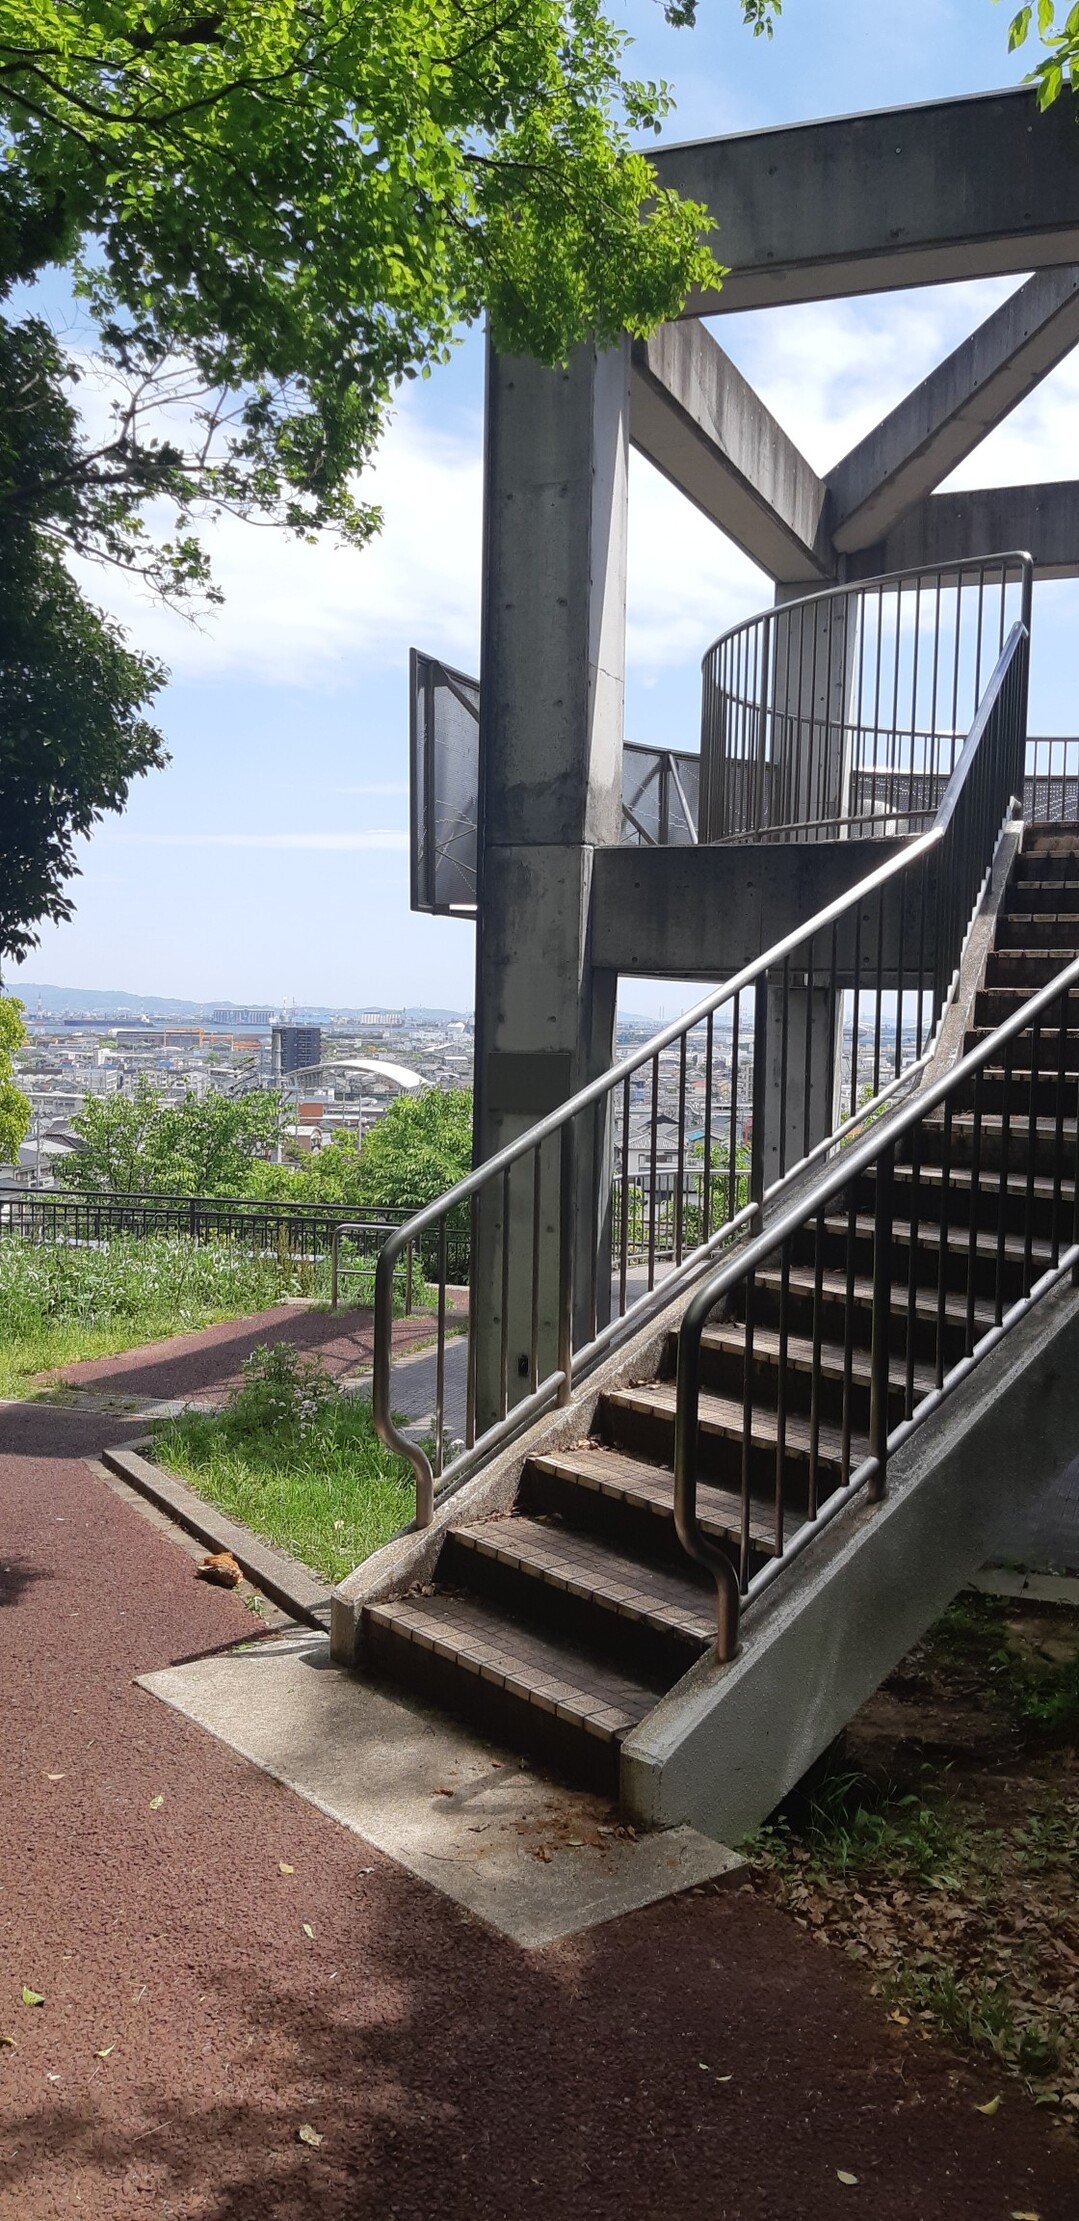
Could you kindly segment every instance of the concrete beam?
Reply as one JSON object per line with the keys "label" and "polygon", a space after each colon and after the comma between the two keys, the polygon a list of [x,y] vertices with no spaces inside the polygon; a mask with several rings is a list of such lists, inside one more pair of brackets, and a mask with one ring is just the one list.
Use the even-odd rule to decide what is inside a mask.
{"label": "concrete beam", "polygon": [[713,246],[730,273],[721,290],[691,296],[685,314],[721,313],[1079,263],[1079,144],[1070,102],[1059,102],[1040,115],[1033,89],[1019,89],[673,146],[650,153],[661,186],[705,203],[714,214]]}
{"label": "concrete beam", "polygon": [[813,587],[834,575],[834,563],[823,527],[826,492],[821,480],[724,351],[699,321],[665,324],[651,339],[633,344],[629,438],[657,469],[773,578]]}
{"label": "concrete beam", "polygon": [[[727,978],[863,879],[905,843],[895,839],[844,840],[807,844],[652,849],[608,848],[594,853],[592,889],[592,953],[595,964],[628,976],[682,978],[714,982]],[[853,915],[845,923],[839,963],[847,963],[855,934]],[[917,920],[910,919],[907,949],[917,945]],[[888,907],[885,930],[891,935],[892,906]],[[884,955],[885,967],[894,959],[890,944]]]}
{"label": "concrete beam", "polygon": [[848,578],[855,579],[901,569],[948,564],[969,556],[1023,549],[1033,556],[1037,577],[1044,579],[1079,577],[1079,480],[932,495],[916,507],[884,542],[848,558]]}
{"label": "concrete beam", "polygon": [[883,540],[913,505],[926,497],[1037,384],[1079,343],[1079,268],[1039,271],[976,330],[827,475],[830,527],[835,549],[846,554]]}

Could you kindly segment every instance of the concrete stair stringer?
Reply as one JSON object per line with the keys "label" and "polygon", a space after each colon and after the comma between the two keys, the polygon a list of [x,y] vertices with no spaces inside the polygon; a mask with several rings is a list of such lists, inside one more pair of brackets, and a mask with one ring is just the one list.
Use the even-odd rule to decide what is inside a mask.
{"label": "concrete stair stringer", "polygon": [[886,1501],[841,1515],[745,1617],[740,1654],[728,1666],[704,1656],[656,1705],[621,1744],[620,1800],[627,1817],[645,1827],[685,1823],[734,1846],[766,1818],[965,1584],[997,1551],[999,1537],[1014,1520],[1014,1495],[1019,1478],[1032,1501],[1058,1484],[1079,1443],[1079,1295],[1066,1281],[1046,1295],[945,1404],[892,1456]]}

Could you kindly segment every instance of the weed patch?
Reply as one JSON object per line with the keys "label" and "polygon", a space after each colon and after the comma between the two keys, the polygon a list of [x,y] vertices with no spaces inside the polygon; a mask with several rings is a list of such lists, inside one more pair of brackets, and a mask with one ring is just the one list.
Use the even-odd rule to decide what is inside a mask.
{"label": "weed patch", "polygon": [[972,1596],[961,1599],[857,1716],[836,1753],[804,1782],[748,1847],[758,1886],[776,1896],[800,1925],[861,1963],[892,2019],[941,2034],[1024,2084],[1035,2101],[1074,2125],[1079,2123],[1079,1769],[1075,1746],[1079,1688],[1079,1614]]}
{"label": "weed patch", "polygon": [[331,1581],[339,1580],[409,1522],[415,1510],[411,1468],[378,1441],[367,1401],[337,1389],[318,1359],[301,1357],[287,1344],[257,1349],[245,1364],[243,1381],[219,1414],[192,1412],[154,1426],[155,1456],[206,1498]]}

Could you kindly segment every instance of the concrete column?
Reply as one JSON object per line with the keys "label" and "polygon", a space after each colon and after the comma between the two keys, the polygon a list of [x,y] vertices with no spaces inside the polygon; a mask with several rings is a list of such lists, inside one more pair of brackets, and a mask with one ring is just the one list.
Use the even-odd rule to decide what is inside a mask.
{"label": "concrete column", "polygon": [[[591,863],[596,847],[618,844],[621,822],[629,389],[629,342],[608,353],[582,347],[564,370],[548,371],[530,361],[489,354],[486,450],[487,481],[480,750],[481,770],[477,949],[475,1158],[484,1161],[613,1062],[617,975],[591,965]],[[510,1403],[526,1391],[532,1312],[533,1191],[530,1176],[511,1191],[507,1271],[503,1278],[501,1197],[479,1213],[474,1280],[478,1427],[497,1411],[503,1355],[503,1286],[507,1292],[505,1355]],[[545,1267],[537,1304],[540,1379],[555,1366],[558,1168],[553,1150],[543,1166],[539,1214]],[[579,1227],[594,1183],[602,1189],[603,1132],[581,1137]],[[587,1293],[590,1258],[577,1257],[578,1288]]]}
{"label": "concrete column", "polygon": [[[830,991],[819,988],[791,988],[786,998],[785,1048],[783,984],[768,980],[764,999],[763,1071],[758,1075],[753,1117],[763,1110],[763,1141],[761,1145],[760,1172],[764,1189],[769,1188],[833,1131],[837,1120],[842,1002],[839,996],[833,1022]],[[757,1141],[754,1134],[754,1164],[757,1168]],[[756,1043],[755,1055],[762,1055],[762,1044]]]}

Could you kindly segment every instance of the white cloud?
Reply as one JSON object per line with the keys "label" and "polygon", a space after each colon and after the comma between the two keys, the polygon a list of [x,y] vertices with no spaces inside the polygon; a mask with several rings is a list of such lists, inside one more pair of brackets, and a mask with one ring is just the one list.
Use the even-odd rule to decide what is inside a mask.
{"label": "white cloud", "polygon": [[159,655],[178,677],[207,677],[241,672],[265,681],[330,692],[370,665],[399,668],[410,644],[422,644],[450,658],[475,660],[479,625],[481,442],[479,423],[461,433],[421,423],[405,404],[388,432],[375,465],[359,482],[359,493],[384,509],[384,530],[360,553],[324,541],[310,547],[275,530],[225,518],[205,527],[204,536],[225,605],[194,624],[150,601],[136,581],[83,564],[78,573],[88,593],[120,617],[139,646]]}
{"label": "white cloud", "polygon": [[98,833],[97,840],[129,845],[162,847],[343,851],[402,851],[408,848],[409,837],[406,831],[378,829],[364,832],[164,833]]}

